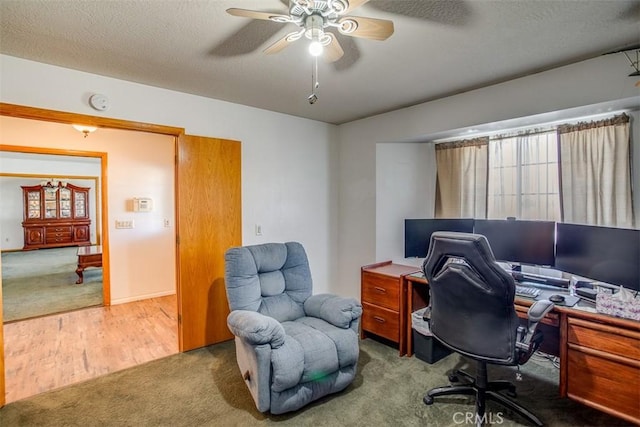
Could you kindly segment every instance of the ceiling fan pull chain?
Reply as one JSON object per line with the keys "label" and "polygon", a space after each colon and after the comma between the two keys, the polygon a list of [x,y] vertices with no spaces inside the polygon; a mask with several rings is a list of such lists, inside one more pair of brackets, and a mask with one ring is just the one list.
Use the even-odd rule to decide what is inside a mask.
{"label": "ceiling fan pull chain", "polygon": [[314,60],[315,76],[314,89],[316,89],[319,87],[318,76],[318,58],[317,56],[313,58],[315,59]]}
{"label": "ceiling fan pull chain", "polygon": [[318,99],[316,92],[317,88],[319,87],[319,83],[317,78],[318,70],[318,63],[317,56],[314,56],[313,58],[311,78],[312,87],[311,94],[308,98],[309,104],[314,104]]}

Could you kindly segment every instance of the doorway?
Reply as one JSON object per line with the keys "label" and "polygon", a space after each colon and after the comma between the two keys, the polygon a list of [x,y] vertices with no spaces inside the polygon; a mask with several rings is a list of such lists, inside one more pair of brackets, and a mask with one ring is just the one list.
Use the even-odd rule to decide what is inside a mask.
{"label": "doorway", "polygon": [[[102,229],[103,207],[101,200],[104,192],[101,178],[106,168],[106,153],[78,152],[69,155],[43,148],[9,146],[3,145],[0,151],[0,189],[2,212],[0,220],[1,239],[0,246],[2,250],[3,322],[16,321],[103,304],[109,305],[110,285],[107,265],[98,272],[91,272],[91,279],[81,286],[76,284],[75,274],[78,246],[60,247],[45,247],[27,251],[21,251],[28,246],[24,239],[25,233],[21,225],[27,217],[23,187],[37,188],[43,181],[61,183],[59,193],[69,194],[74,184],[86,189],[85,212],[89,222],[87,241],[90,245],[102,245],[102,237],[106,231]],[[53,231],[64,228],[56,226]],[[40,233],[40,226],[35,229]],[[106,252],[110,249],[105,245]]]}
{"label": "doorway", "polygon": [[[107,296],[109,283],[103,283],[103,268],[88,269],[85,279],[79,285],[76,272],[79,247],[102,247],[102,193],[101,188],[103,160],[99,155],[74,156],[17,151],[2,151],[0,155],[0,205],[2,209],[0,216],[0,246],[2,250],[3,319],[4,323],[21,320],[93,306],[104,305],[104,284]],[[43,194],[54,201],[57,208],[45,215],[41,212],[40,199]],[[75,188],[83,188],[78,201],[80,211],[72,209],[72,203],[75,199]],[[34,230],[36,242],[26,242],[27,230]],[[42,223],[47,223],[52,218],[54,224],[41,234]],[[42,183],[56,183],[56,187],[40,190]],[[28,228],[23,228],[24,220],[35,222]],[[27,201],[24,194],[29,194],[39,200]],[[27,203],[35,204],[38,209],[27,210]],[[76,213],[82,215],[81,221],[75,221]],[[66,199],[59,203],[54,199]]]}
{"label": "doorway", "polygon": [[[1,143],[22,143],[26,145],[0,145],[1,154],[12,153],[47,155],[58,160],[70,156],[78,160],[97,159],[98,172],[46,172],[46,178],[69,181],[80,177],[95,180],[96,184],[78,182],[79,186],[92,187],[95,200],[90,201],[90,210],[99,214],[91,224],[95,229],[92,243],[100,242],[103,247],[103,281],[105,285],[102,299],[105,305],[117,304],[122,305],[130,300],[176,295],[175,276],[175,207],[173,186],[175,179],[175,137],[171,136],[102,128],[85,138],[70,126],[44,120],[8,117],[2,116],[3,137]],[[136,196],[151,197],[155,203],[154,210],[137,216],[130,207],[131,201]],[[109,212],[114,214],[115,219],[131,219],[136,228],[116,229],[115,224],[109,229]],[[15,343],[6,342],[5,351],[14,354],[16,349]],[[87,269],[84,274],[86,280],[91,270]],[[159,155],[163,156],[161,165],[157,160]],[[154,260],[158,261],[164,269],[154,264]],[[170,226],[165,226],[165,217]],[[118,284],[114,291],[113,282]],[[144,261],[148,255],[152,259]],[[81,340],[76,340],[78,346]]]}
{"label": "doorway", "polygon": [[[177,293],[179,351],[184,351],[232,338],[224,322],[217,319],[227,316],[228,306],[223,291],[224,249],[241,244],[241,181],[240,142],[202,137],[190,137],[180,128],[0,103],[0,120],[7,118],[29,119],[41,126],[53,123],[65,129],[66,153],[87,150],[100,138],[112,136],[108,144],[110,165],[117,164],[116,169],[110,166],[108,175],[103,171],[103,194],[109,194],[110,204],[106,205],[103,198],[103,228],[108,227],[111,233],[103,235],[103,244],[111,248],[103,254],[103,263],[109,280],[111,294],[104,300],[116,305],[142,298],[131,294],[132,284],[142,285],[144,297],[161,297],[167,289],[158,289],[159,285],[171,283],[171,294]],[[132,212],[131,204],[136,196],[151,199],[154,210],[150,212]],[[73,139],[79,136],[71,126],[74,122],[97,126],[98,130],[84,139]],[[2,141],[26,141],[30,139],[19,132],[11,132],[2,120]],[[208,147],[216,160],[212,163],[209,157],[191,156],[198,147]],[[36,139],[39,147],[56,147],[46,132]],[[157,167],[154,163],[158,156],[170,153],[169,167]],[[209,224],[206,229],[198,229],[188,218],[208,218]],[[170,151],[156,145],[144,145],[152,140],[156,143],[158,137],[168,138]],[[0,328],[0,374],[5,370],[3,335]],[[0,375],[0,406],[5,404],[5,377]],[[211,263],[216,267],[204,275],[201,266]],[[163,245],[171,245],[171,256],[162,252]],[[202,176],[209,185],[201,192]],[[190,179],[198,179],[198,186],[189,186]],[[110,183],[107,193],[106,181]],[[193,265],[199,274],[194,274]]]}

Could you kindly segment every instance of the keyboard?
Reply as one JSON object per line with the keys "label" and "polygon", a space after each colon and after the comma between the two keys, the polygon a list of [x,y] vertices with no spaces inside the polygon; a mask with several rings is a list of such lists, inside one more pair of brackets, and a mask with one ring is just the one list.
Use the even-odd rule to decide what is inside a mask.
{"label": "keyboard", "polygon": [[526,286],[520,285],[516,285],[516,287],[515,294],[518,296],[530,298],[535,298],[540,294],[541,290],[533,287]]}

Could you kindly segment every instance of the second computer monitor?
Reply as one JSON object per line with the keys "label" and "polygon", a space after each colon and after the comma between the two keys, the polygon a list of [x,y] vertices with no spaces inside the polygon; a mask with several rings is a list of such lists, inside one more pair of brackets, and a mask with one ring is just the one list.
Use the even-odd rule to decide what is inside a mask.
{"label": "second computer monitor", "polygon": [[555,222],[549,221],[503,220],[480,220],[476,219],[474,225],[474,233],[484,235],[488,241],[496,260],[516,263],[549,266],[554,266],[555,240]]}
{"label": "second computer monitor", "polygon": [[473,229],[474,219],[468,219],[456,218],[450,219],[405,219],[405,258],[410,258],[415,257],[422,258],[426,257],[428,250],[432,233],[438,231],[450,231],[472,233]]}

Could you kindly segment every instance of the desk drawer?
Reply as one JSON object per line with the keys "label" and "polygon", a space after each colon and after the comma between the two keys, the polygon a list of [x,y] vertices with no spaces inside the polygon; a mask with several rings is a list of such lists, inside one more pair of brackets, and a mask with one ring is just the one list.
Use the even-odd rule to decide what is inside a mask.
{"label": "desk drawer", "polygon": [[399,324],[399,313],[394,311],[366,303],[362,303],[363,307],[362,324],[362,329],[395,342],[399,342],[399,335],[400,331]]}
{"label": "desk drawer", "polygon": [[593,322],[588,322],[580,319],[568,318],[568,342],[579,346],[597,350],[597,351],[639,361],[640,361],[640,333],[634,331],[617,328]]}
{"label": "desk drawer", "polygon": [[362,301],[372,303],[379,306],[387,308],[391,310],[399,311],[399,279],[389,278],[373,274],[366,274],[363,276],[362,291]]}
{"label": "desk drawer", "polygon": [[568,355],[567,391],[569,397],[580,402],[635,423],[640,423],[640,387],[638,387],[638,380],[640,373],[639,367],[606,359],[594,354],[585,353],[579,350],[569,348]]}

